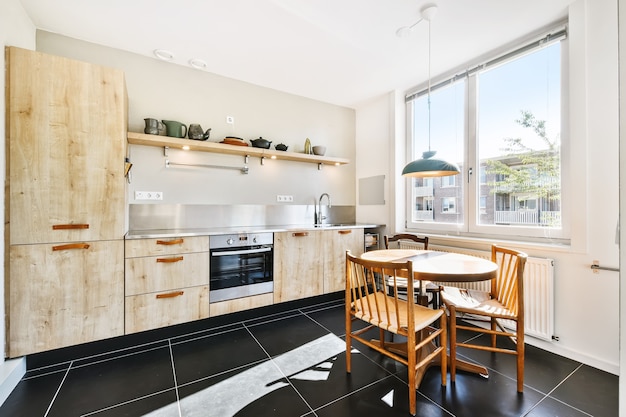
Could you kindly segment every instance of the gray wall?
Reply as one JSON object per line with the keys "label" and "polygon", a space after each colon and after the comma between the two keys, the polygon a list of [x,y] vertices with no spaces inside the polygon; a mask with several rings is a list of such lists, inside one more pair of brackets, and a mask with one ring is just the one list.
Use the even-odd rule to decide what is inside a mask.
{"label": "gray wall", "polygon": [[[145,117],[201,124],[204,129],[212,128],[210,141],[217,142],[229,135],[249,139],[263,137],[273,141],[273,145],[281,142],[289,145],[289,151],[302,151],[307,136],[312,143],[327,146],[327,156],[349,158],[352,162],[341,167],[325,166],[319,171],[316,164],[285,161],[267,161],[262,167],[258,158],[250,158],[248,176],[235,171],[206,168],[179,167],[166,169],[162,148],[131,145],[129,150],[132,163],[132,181],[129,187],[129,203],[144,203],[134,200],[134,191],[163,191],[163,204],[276,204],[276,195],[293,195],[293,204],[310,204],[324,192],[328,192],[336,205],[355,205],[355,114],[354,110],[296,96],[178,65],[42,31],[37,31],[37,50],[43,52],[121,69],[125,72],[129,99],[129,131],[143,132]],[[172,162],[242,166],[245,158],[237,156],[169,149],[169,158]],[[226,116],[234,116],[234,125],[226,124]]]}

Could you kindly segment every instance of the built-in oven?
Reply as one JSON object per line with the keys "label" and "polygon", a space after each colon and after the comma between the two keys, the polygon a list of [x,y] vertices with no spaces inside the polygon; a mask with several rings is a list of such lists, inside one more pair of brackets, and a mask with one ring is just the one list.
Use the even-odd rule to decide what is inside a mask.
{"label": "built-in oven", "polygon": [[249,296],[273,292],[273,233],[248,233],[244,234],[215,235],[210,237],[209,243],[210,247],[210,302],[212,303]]}

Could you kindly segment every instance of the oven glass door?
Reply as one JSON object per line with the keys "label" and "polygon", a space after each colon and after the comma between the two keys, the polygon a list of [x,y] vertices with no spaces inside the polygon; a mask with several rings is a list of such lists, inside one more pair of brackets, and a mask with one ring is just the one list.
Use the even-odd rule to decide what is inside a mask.
{"label": "oven glass door", "polygon": [[262,245],[242,248],[235,248],[215,249],[211,251],[210,270],[210,287],[211,291],[263,283],[273,281],[273,249],[271,245]]}

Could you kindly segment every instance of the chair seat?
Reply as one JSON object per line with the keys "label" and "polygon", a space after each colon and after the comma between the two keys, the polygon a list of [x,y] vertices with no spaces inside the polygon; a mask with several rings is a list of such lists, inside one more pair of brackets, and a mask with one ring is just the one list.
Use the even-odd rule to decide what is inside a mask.
{"label": "chair seat", "polygon": [[[407,332],[407,302],[403,301],[398,301],[398,311],[395,310],[395,301],[393,297],[385,295],[379,291],[374,294],[370,294],[353,303],[352,306],[355,311],[354,316],[396,334],[400,333],[402,334]],[[432,309],[419,305],[414,305],[414,310],[415,332],[423,329],[427,327],[444,314],[443,309]],[[400,329],[389,323],[396,323],[396,313],[400,313]],[[379,308],[373,307],[377,304]]]}
{"label": "chair seat", "polygon": [[516,315],[509,310],[496,299],[492,299],[489,292],[448,286],[444,286],[440,294],[443,301],[447,306],[454,306],[457,311],[471,314],[486,315],[493,316],[498,318],[516,320]]}

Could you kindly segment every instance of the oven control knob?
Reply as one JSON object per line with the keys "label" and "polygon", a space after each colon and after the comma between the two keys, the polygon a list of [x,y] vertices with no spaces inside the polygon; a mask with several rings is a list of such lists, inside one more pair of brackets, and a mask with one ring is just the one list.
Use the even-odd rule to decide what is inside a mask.
{"label": "oven control knob", "polygon": [[232,238],[228,238],[227,240],[227,244],[229,245],[233,245],[234,243],[234,239]]}
{"label": "oven control knob", "polygon": [[253,243],[257,243],[257,238],[255,235],[253,238]]}

